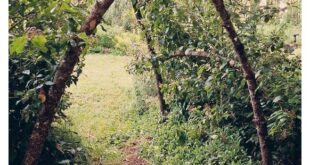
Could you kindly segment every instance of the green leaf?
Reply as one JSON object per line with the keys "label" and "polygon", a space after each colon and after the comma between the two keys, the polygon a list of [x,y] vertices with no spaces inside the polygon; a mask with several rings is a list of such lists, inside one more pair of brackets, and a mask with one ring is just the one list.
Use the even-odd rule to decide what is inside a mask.
{"label": "green leaf", "polygon": [[10,48],[10,52],[11,54],[15,53],[19,54],[23,52],[25,47],[25,45],[27,41],[27,37],[25,35],[20,37],[13,39],[15,40],[11,43]]}
{"label": "green leaf", "polygon": [[51,81],[47,81],[46,83],[45,81],[45,85],[50,86],[54,85],[55,84]]}
{"label": "green leaf", "polygon": [[69,41],[71,46],[74,47],[78,46],[77,45],[77,42],[74,40],[72,39]]}
{"label": "green leaf", "polygon": [[200,77],[203,73],[205,71],[205,67],[203,66],[199,67],[199,68],[197,72],[197,75]]}
{"label": "green leaf", "polygon": [[211,135],[210,137],[213,139],[217,139],[218,137],[218,135]]}
{"label": "green leaf", "polygon": [[70,160],[68,159],[60,161],[59,160],[58,164],[69,164],[70,162]]}
{"label": "green leaf", "polygon": [[86,33],[82,33],[78,34],[79,38],[84,39],[82,40],[87,40],[88,39],[88,35],[87,37]]}
{"label": "green leaf", "polygon": [[24,70],[22,73],[26,75],[30,75],[30,70]]}
{"label": "green leaf", "polygon": [[259,70],[257,73],[256,71],[255,78],[257,78],[261,75],[261,71],[263,70]]}
{"label": "green leaf", "polygon": [[273,102],[275,103],[279,102],[282,98],[281,96],[278,96],[274,98]]}
{"label": "green leaf", "polygon": [[212,85],[212,83],[213,77],[211,76],[210,75],[205,83],[205,87],[211,87]]}
{"label": "green leaf", "polygon": [[38,36],[34,36],[31,41],[31,42],[33,45],[33,46],[37,48],[41,51],[45,53],[48,50],[45,45],[47,41],[44,35],[36,35]]}

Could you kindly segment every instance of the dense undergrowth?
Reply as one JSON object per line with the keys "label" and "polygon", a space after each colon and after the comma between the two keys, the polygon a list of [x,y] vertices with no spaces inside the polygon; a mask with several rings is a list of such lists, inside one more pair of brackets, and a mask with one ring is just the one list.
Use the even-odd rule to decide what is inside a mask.
{"label": "dense undergrowth", "polygon": [[[162,90],[172,112],[168,116],[168,120],[156,126],[152,133],[153,141],[143,149],[143,153],[153,164],[259,164],[259,152],[258,143],[252,119],[252,114],[245,82],[241,74],[238,70],[239,64],[234,65],[238,68],[232,68],[226,63],[231,59],[236,59],[229,40],[216,16],[211,4],[198,1],[196,3],[184,1],[175,2],[169,1],[156,1],[140,4],[146,18],[143,22],[148,26],[147,33],[153,34],[153,46],[157,48],[158,54],[169,57],[174,50],[203,49],[210,53],[211,57],[206,59],[196,58],[173,59],[169,61],[161,61],[159,70],[164,77],[164,84],[162,84]],[[299,33],[300,27],[287,22],[284,18],[277,25],[278,17],[270,9],[255,11],[246,10],[242,5],[232,2],[227,5],[232,14],[232,18],[244,44],[250,61],[256,73],[256,77],[259,83],[257,91],[262,92],[260,101],[268,122],[268,130],[271,142],[270,146],[275,164],[300,164],[301,141],[300,122],[301,112],[300,56],[298,48],[292,51],[287,50],[285,45],[293,43],[294,35]],[[140,56],[140,60],[134,61],[132,68],[137,75],[151,70],[149,62]],[[297,37],[296,45],[301,44]],[[272,19],[266,20],[262,15]],[[220,61],[216,56],[222,58]]]}

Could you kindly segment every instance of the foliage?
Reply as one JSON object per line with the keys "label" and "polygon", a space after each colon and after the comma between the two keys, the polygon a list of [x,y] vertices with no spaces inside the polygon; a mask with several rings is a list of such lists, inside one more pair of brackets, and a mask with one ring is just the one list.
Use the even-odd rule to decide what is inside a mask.
{"label": "foliage", "polygon": [[115,43],[114,39],[113,41],[113,36],[110,36],[106,34],[100,34],[102,35],[98,35],[93,39],[95,40],[91,42],[95,43],[93,44],[92,45],[88,51],[90,53],[104,53],[104,49],[114,49]]}
{"label": "foliage", "polygon": [[116,0],[114,2],[107,13],[106,14],[104,23],[105,23],[112,26],[121,27],[126,31],[133,31],[135,28],[134,24],[136,21],[132,7],[132,6],[130,1]]}
{"label": "foliage", "polygon": [[97,34],[98,35],[93,38],[92,39],[91,44],[92,42],[90,49],[89,48],[89,53],[110,53],[114,55],[118,55],[122,56],[127,55],[131,55],[135,54],[135,53],[131,51],[136,51],[131,47],[137,47],[141,45],[141,40],[140,36],[135,33],[131,32],[123,31],[125,30],[121,27],[116,26],[114,27],[107,26],[104,31],[101,29],[98,30]]}
{"label": "foliage", "polygon": [[258,162],[253,162],[240,145],[242,138],[237,129],[231,126],[227,126],[221,129],[218,125],[211,124],[212,120],[205,119],[204,111],[196,110],[192,110],[188,120],[185,121],[182,114],[176,111],[169,115],[170,119],[167,123],[162,124],[153,136],[154,140],[150,145],[146,145],[143,151],[144,155],[152,160],[152,164],[258,164]]}
{"label": "foliage", "polygon": [[[53,165],[56,164],[89,164],[89,156],[87,148],[85,147],[81,144],[81,140],[79,136],[76,132],[70,131],[67,125],[59,126],[63,124],[58,124],[57,126],[53,127],[51,132],[49,135],[45,144],[46,147],[41,156],[39,164]],[[69,121],[61,121],[63,122],[58,122],[60,123],[67,122]]]}
{"label": "foliage", "polygon": [[95,37],[95,41],[91,46],[89,52],[92,53],[110,53],[114,55],[134,55],[134,53],[127,51],[132,51],[131,47],[137,44],[141,40],[139,36],[135,33],[137,27],[134,26],[136,21],[132,7],[130,1],[115,0],[105,15],[103,22],[97,30],[97,36]]}
{"label": "foliage", "polygon": [[[223,155],[218,163],[234,163],[232,157],[237,157],[238,164],[244,164],[249,162],[256,163],[259,159],[259,148],[255,129],[252,123],[252,113],[245,81],[240,70],[240,65],[237,61],[231,42],[223,28],[212,3],[200,0],[192,1],[166,1],[157,0],[150,2],[141,1],[140,8],[145,18],[143,22],[148,28],[147,32],[151,34],[153,39],[153,46],[157,48],[159,55],[169,57],[175,50],[197,49],[206,51],[210,54],[208,58],[191,58],[173,59],[160,62],[160,70],[165,79],[162,85],[162,91],[165,95],[165,99],[173,111],[167,122],[159,126],[159,133],[155,134],[154,143],[147,147],[147,157],[156,163],[176,164],[188,161],[188,164],[199,164],[210,157],[206,154],[202,159],[196,162],[195,157],[187,157],[185,153],[194,153],[197,147],[205,146],[207,149],[213,142],[209,140],[195,147],[192,143],[199,141],[199,138],[188,138],[188,131],[193,126],[196,130],[200,123],[190,125],[193,109],[207,114],[204,118],[209,121],[203,129],[211,133],[219,132],[239,140],[237,144],[231,142],[224,146],[223,151],[219,143],[217,152],[209,152],[214,157]],[[250,62],[256,74],[261,105],[268,121],[268,129],[271,141],[271,147],[273,154],[273,160],[279,164],[299,164],[301,151],[300,144],[301,86],[300,82],[301,78],[299,55],[290,56],[284,49],[286,38],[284,28],[279,27],[277,31],[271,31],[271,33],[260,33],[259,28],[266,24],[277,21],[276,12],[271,12],[272,8],[263,10],[254,4],[247,6],[241,2],[226,1],[226,6],[231,14],[231,18],[244,44]],[[151,70],[148,59],[142,58],[137,58],[141,60],[133,62],[134,73],[140,74]],[[227,154],[227,150],[231,151],[232,147],[237,151]],[[234,60],[233,66],[227,64],[230,60]],[[178,138],[185,138],[184,142],[180,143]],[[268,21],[261,15],[270,17]],[[222,128],[229,128],[232,132],[228,131]],[[177,124],[174,120],[182,123]]]}
{"label": "foliage", "polygon": [[[73,3],[69,0],[61,1],[52,0],[39,2],[31,0],[26,0],[20,1],[14,0],[10,0],[9,19],[10,46],[9,67],[9,123],[10,127],[9,131],[10,143],[9,141],[10,153],[10,164],[19,164],[22,160],[27,143],[36,119],[37,114],[41,103],[45,102],[46,98],[46,92],[53,84],[53,77],[60,60],[65,53],[68,44],[86,44],[84,43],[76,43],[72,42],[71,38],[77,35],[82,38],[86,39],[85,35],[77,34],[77,29],[83,20],[83,15],[81,11],[85,8],[85,4],[79,3]],[[69,107],[68,97],[64,96],[58,108],[56,118],[64,118],[63,110]],[[76,82],[83,66],[83,56],[81,60],[67,84],[67,86]],[[46,146],[50,152],[56,152],[54,147],[47,145]],[[59,160],[61,156],[56,155],[55,160]],[[47,143],[51,142],[50,138]],[[47,154],[45,150],[43,154]]]}
{"label": "foliage", "polygon": [[[259,149],[256,132],[252,120],[252,114],[247,87],[232,45],[211,2],[202,0],[174,0],[132,1],[138,4],[144,18],[142,22],[147,28],[146,32],[140,32],[135,20],[130,1],[116,0],[103,23],[101,29],[97,29],[98,35],[89,39],[76,32],[82,20],[84,11],[88,4],[81,2],[48,0],[39,2],[31,0],[16,1],[10,0],[10,34],[9,103],[10,133],[10,163],[19,165],[36,117],[37,111],[42,101],[38,96],[40,89],[48,90],[52,83],[53,75],[68,44],[76,44],[69,41],[71,37],[78,35],[91,45],[89,52],[98,53],[109,51],[113,55],[128,55],[133,59],[127,69],[136,79],[133,83],[116,68],[114,62],[102,64],[105,60],[95,60],[101,56],[90,56],[92,71],[85,69],[96,79],[89,79],[92,85],[81,81],[87,88],[71,88],[77,92],[77,97],[71,98],[75,112],[69,110],[73,126],[69,126],[85,139],[80,139],[65,127],[57,127],[50,133],[41,162],[76,163],[84,164],[96,162],[115,163],[121,159],[120,148],[132,138],[147,137],[151,140],[143,144],[141,154],[153,164],[259,164]],[[235,1],[226,1],[225,3],[237,32],[240,37],[258,82],[258,92],[262,108],[268,121],[268,130],[273,156],[274,164],[300,164],[301,146],[301,68],[299,51],[287,52],[285,46],[291,44],[293,35],[300,32],[300,22],[290,17],[298,17],[299,8],[284,16],[279,23],[278,10],[274,7],[259,8],[257,2]],[[151,60],[159,60],[159,70],[164,79],[161,89],[171,110],[165,122],[160,120],[152,71]],[[173,58],[166,60],[160,58],[150,59],[146,44],[142,42],[144,33],[149,33],[153,40],[151,44],[156,50],[158,56],[169,57],[177,50],[204,50],[210,54],[207,58],[195,57]],[[59,119],[64,117],[63,110],[69,108],[68,95],[64,96],[56,114]],[[76,83],[84,65],[83,57],[67,85]],[[105,119],[96,107],[107,107],[114,111],[104,111]],[[84,97],[94,98],[95,103],[91,104]],[[113,77],[120,77],[119,84],[114,81]],[[102,90],[99,85],[106,85],[107,89]],[[108,76],[113,81],[103,81]],[[98,65],[107,67],[100,70]],[[105,71],[114,71],[108,75]],[[88,157],[92,158],[92,162],[88,162]],[[132,84],[135,91],[130,90]],[[296,45],[300,44],[299,38]]]}

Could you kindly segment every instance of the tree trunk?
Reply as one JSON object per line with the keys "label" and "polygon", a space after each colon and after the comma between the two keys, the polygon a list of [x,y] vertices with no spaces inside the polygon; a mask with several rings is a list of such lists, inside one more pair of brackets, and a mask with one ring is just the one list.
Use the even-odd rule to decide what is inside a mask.
{"label": "tree trunk", "polygon": [[97,25],[101,22],[102,18],[102,17],[106,12],[114,1],[115,0],[96,0],[96,2],[92,9],[90,16],[87,18],[85,22],[81,28],[81,32],[85,32],[88,35],[94,34],[94,32],[96,28]]}
{"label": "tree trunk", "polygon": [[252,70],[247,58],[244,50],[244,46],[241,42],[235,30],[231,21],[228,13],[224,5],[223,0],[212,0],[214,5],[222,20],[224,26],[227,31],[232,42],[234,46],[235,51],[238,56],[242,66],[242,70],[244,75],[247,82],[248,89],[253,112],[253,121],[255,125],[259,142],[261,155],[261,165],[272,165],[272,156],[270,150],[269,152],[267,125],[266,120],[262,111],[260,108],[260,103],[256,92],[255,91],[257,87],[256,78],[255,80],[255,75]]}
{"label": "tree trunk", "polygon": [[151,44],[152,40],[151,37],[147,31],[145,27],[142,23],[142,15],[140,11],[137,7],[137,3],[133,4],[135,3],[132,2],[133,7],[138,24],[140,25],[142,30],[145,34],[145,38],[147,43],[148,49],[151,55],[151,62],[155,77],[156,81],[156,85],[157,89],[158,97],[160,105],[160,110],[162,115],[165,115],[169,110],[168,111],[168,106],[165,101],[163,92],[161,92],[161,85],[163,82],[162,76],[161,75],[159,71],[159,64],[157,59],[156,58],[156,54],[155,50],[152,46]]}
{"label": "tree trunk", "polygon": [[[74,46],[69,45],[64,57],[59,66],[54,76],[53,83],[55,84],[50,88],[46,97],[46,102],[42,103],[38,114],[36,123],[31,134],[22,164],[25,165],[33,165],[37,164],[40,156],[47,136],[51,127],[51,123],[53,122],[56,111],[56,109],[65,90],[66,84],[72,73],[75,65],[79,62],[79,57],[82,51],[83,47],[79,46],[72,47]],[[96,1],[96,2],[92,10],[91,14],[86,20],[81,30],[88,35],[92,34],[97,25],[100,23],[100,20],[105,12],[106,12],[114,0],[105,0],[103,1]],[[82,41],[82,40],[75,36],[74,40],[78,43]]]}

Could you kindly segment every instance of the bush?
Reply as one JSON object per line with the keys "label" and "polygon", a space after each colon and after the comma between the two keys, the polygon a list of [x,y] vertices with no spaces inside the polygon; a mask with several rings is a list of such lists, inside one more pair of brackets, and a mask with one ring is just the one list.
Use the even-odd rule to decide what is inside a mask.
{"label": "bush", "polygon": [[90,47],[88,51],[90,53],[102,53],[103,50],[102,47],[98,46],[92,46],[94,47]]}
{"label": "bush", "polygon": [[92,42],[91,43],[90,47],[88,51],[90,53],[105,53],[104,50],[109,49],[114,49],[115,44],[113,38],[113,36],[110,36],[104,33],[102,33],[100,34],[94,38]]}
{"label": "bush", "polygon": [[[10,164],[20,164],[23,158],[31,132],[36,120],[37,110],[39,109],[41,102],[38,96],[39,88],[49,88],[50,76],[51,72],[50,67],[50,63],[43,59],[35,62],[30,58],[11,58],[9,61],[10,67],[9,72],[10,76],[9,85],[9,96],[10,94],[9,103],[9,136],[10,138],[9,143],[10,151],[9,156]],[[45,148],[40,159],[41,164],[46,164],[46,162],[50,162],[52,164],[69,157],[67,152],[61,152],[56,147],[56,141],[59,142],[66,143],[67,148],[73,147],[70,143],[73,139],[66,138],[61,140],[64,136],[71,137],[72,132],[66,131],[62,129],[55,128],[49,135],[44,147]],[[62,112],[71,105],[69,101],[69,94],[65,93],[58,108],[55,118],[59,121],[63,120],[66,116]],[[79,144],[74,144],[74,147],[80,147],[82,146]],[[75,155],[71,155],[70,159],[74,159]],[[75,135],[74,139],[79,138]],[[31,78],[35,77],[35,79]]]}
{"label": "bush", "polygon": [[[40,158],[39,164],[45,165],[66,164],[89,164],[90,158],[87,148],[82,145],[80,137],[74,132],[73,132],[64,126],[61,127],[57,125],[52,128],[52,129],[47,138],[43,152]],[[69,121],[64,121],[67,122]]]}
{"label": "bush", "polygon": [[101,35],[100,34],[99,39],[98,45],[103,47],[104,48],[113,48],[115,45],[113,38],[113,37],[106,35]]}
{"label": "bush", "polygon": [[[217,127],[213,125],[211,120],[206,119],[205,112],[204,110],[194,110],[190,113],[188,121],[184,120],[183,116],[179,112],[175,111],[168,116],[169,119],[164,123],[160,124],[157,128],[151,131],[152,143],[145,143],[142,148],[141,154],[153,164],[161,164],[165,165],[176,164],[184,165],[187,164],[224,164],[260,164],[252,160],[247,154],[244,148],[240,144],[243,136],[232,126],[228,126],[224,128]],[[153,120],[157,117],[144,115],[146,116],[142,116]],[[141,119],[146,122],[146,118]]]}
{"label": "bush", "polygon": [[124,29],[120,27],[116,27],[110,28],[112,27],[107,27],[107,31],[100,31],[99,30],[97,38],[96,36],[91,43],[91,46],[89,50],[90,53],[105,53],[104,50],[108,49],[111,54],[116,55],[121,55],[119,56],[126,55],[133,55],[133,51],[136,49],[132,47],[141,41],[140,37],[137,34],[124,31]]}

